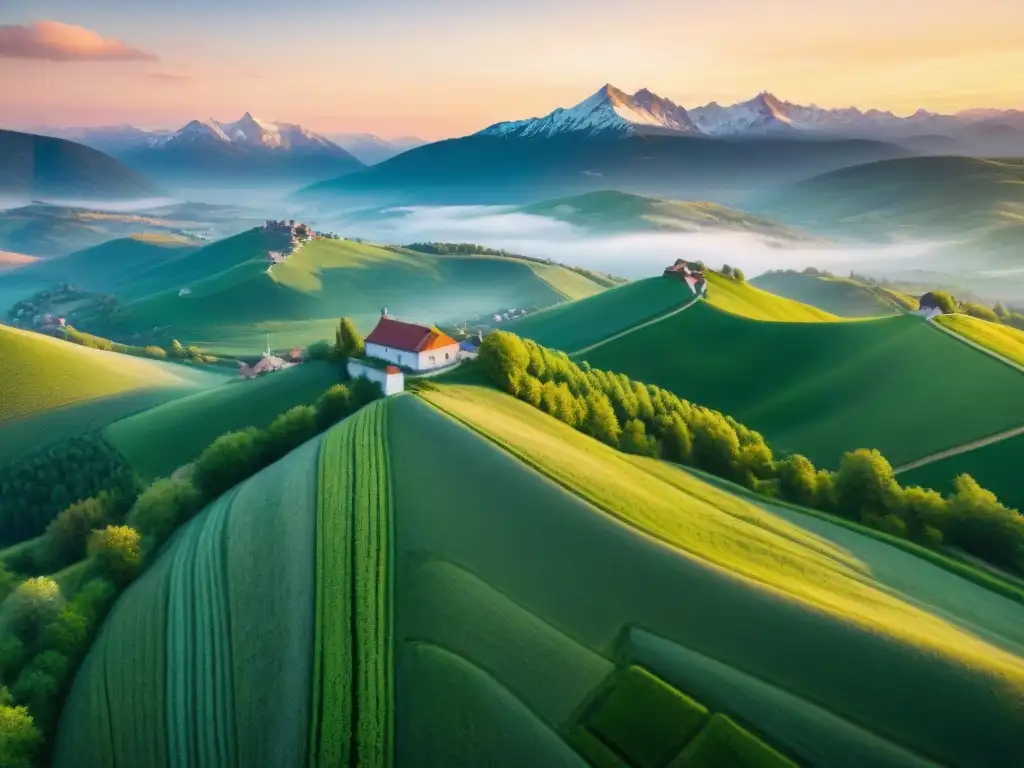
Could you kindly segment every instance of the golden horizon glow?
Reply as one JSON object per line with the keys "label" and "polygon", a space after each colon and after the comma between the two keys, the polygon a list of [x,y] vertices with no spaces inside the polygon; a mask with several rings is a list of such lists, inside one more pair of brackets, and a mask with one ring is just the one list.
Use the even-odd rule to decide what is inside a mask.
{"label": "golden horizon glow", "polygon": [[[631,93],[644,87],[685,107],[743,101],[766,89],[785,101],[829,107],[877,108],[908,116],[920,108],[945,114],[973,108],[1024,109],[1024,25],[1018,0],[951,0],[922,18],[917,0],[790,0],[768,4],[745,0],[722,0],[723,7],[680,8],[667,0],[634,0],[647,21],[635,32],[604,3],[597,2],[589,14],[579,0],[523,1],[523,13],[465,4],[462,0],[437,0],[439,7],[463,6],[440,19],[420,5],[391,14],[379,5],[345,12],[324,10],[313,21],[269,10],[232,21],[190,22],[190,15],[204,13],[200,5],[177,11],[146,11],[146,19],[133,17],[119,0],[96,0],[96,21],[69,15],[42,28],[58,56],[5,57],[0,44],[0,110],[6,127],[131,124],[175,129],[192,119],[234,120],[247,111],[265,119],[299,124],[322,133],[366,132],[388,137],[416,135],[428,140],[468,134],[498,121],[537,116],[578,103],[607,81]],[[69,13],[69,0],[36,0],[33,10]],[[3,28],[33,29],[34,18],[21,18]],[[62,54],[75,45],[90,56]],[[139,60],[105,61],[118,55]]]}

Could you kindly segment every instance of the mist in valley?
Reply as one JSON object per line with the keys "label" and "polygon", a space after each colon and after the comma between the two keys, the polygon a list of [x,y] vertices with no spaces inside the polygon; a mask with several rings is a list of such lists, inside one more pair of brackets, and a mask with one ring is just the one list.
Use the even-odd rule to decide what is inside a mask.
{"label": "mist in valley", "polygon": [[781,244],[753,234],[729,232],[667,233],[660,232],[598,235],[554,219],[524,214],[504,206],[398,207],[372,219],[322,216],[310,222],[319,229],[331,229],[346,237],[358,237],[377,242],[400,244],[426,241],[469,242],[528,256],[576,265],[632,279],[656,275],[677,258],[703,261],[714,269],[726,264],[742,268],[750,279],[771,269],[802,269],[808,265],[841,273],[856,270],[880,275],[895,267],[909,270],[926,263],[930,254],[947,243],[937,242],[910,242],[887,245],[856,245],[827,243]]}

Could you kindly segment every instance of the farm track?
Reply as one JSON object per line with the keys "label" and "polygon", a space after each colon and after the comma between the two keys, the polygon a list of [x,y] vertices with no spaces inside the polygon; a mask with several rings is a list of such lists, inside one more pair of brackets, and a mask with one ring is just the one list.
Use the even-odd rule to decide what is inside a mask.
{"label": "farm track", "polygon": [[[898,474],[924,466],[983,447],[997,443],[1024,434],[1024,424],[995,434],[943,450],[904,464],[894,468],[894,474]],[[1024,367],[984,346],[940,325],[932,320],[927,320],[930,326],[979,351],[1011,367],[1024,374]]]}
{"label": "farm track", "polygon": [[693,306],[700,300],[699,297],[695,297],[683,305],[673,309],[656,317],[629,328],[590,345],[569,353],[570,358],[585,353],[640,330],[663,321],[677,315]]}

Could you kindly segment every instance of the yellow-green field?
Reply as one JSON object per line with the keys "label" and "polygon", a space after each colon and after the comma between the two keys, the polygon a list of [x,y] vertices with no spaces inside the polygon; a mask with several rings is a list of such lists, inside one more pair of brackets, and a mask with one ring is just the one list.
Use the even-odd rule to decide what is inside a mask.
{"label": "yellow-green field", "polygon": [[988,349],[1020,365],[1024,365],[1024,332],[1014,327],[995,323],[964,314],[938,315],[933,321],[962,336],[968,340]]}
{"label": "yellow-green field", "polygon": [[0,400],[0,424],[72,405],[148,389],[200,387],[220,383],[221,376],[176,365],[91,349],[39,334],[0,325],[0,368],[3,372],[3,396]]}
{"label": "yellow-green field", "polygon": [[823,322],[838,321],[842,318],[818,308],[776,295],[760,289],[746,282],[740,282],[709,271],[707,277],[708,285],[707,300],[711,305],[728,312],[755,320],[783,322]]}

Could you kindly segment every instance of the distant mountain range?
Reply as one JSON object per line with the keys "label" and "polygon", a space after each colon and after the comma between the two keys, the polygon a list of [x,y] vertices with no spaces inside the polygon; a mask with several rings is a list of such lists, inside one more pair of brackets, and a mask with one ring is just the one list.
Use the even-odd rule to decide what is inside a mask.
{"label": "distant mountain range", "polygon": [[891,140],[947,137],[953,143],[975,144],[979,151],[997,143],[1024,151],[1024,112],[1013,110],[968,110],[950,116],[920,110],[906,117],[875,109],[864,111],[856,108],[830,109],[784,101],[765,91],[750,99],[726,107],[715,103],[687,109],[644,88],[631,95],[609,84],[573,107],[556,109],[546,116],[498,123],[482,130],[478,135],[512,138],[546,138],[569,133],[594,137],[601,135],[646,135],[658,133],[720,137],[808,137],[814,135]]}
{"label": "distant mountain range", "polygon": [[336,176],[363,168],[364,164],[347,151],[325,137],[298,125],[260,120],[248,112],[235,122],[221,122],[213,119],[193,120],[177,131],[148,130],[129,125],[94,128],[38,128],[41,133],[57,134],[103,150],[116,156],[135,169],[167,182],[205,180],[226,184],[256,180],[270,180],[301,184]]}
{"label": "distant mountain range", "polygon": [[346,134],[330,134],[328,138],[351,154],[363,163],[371,165],[384,161],[412,148],[429,143],[419,138],[410,136],[388,140],[371,133],[348,133]]}
{"label": "distant mountain range", "polygon": [[95,149],[64,139],[19,132],[0,130],[0,194],[67,199],[125,199],[159,195],[159,189],[151,182],[119,161]]}

